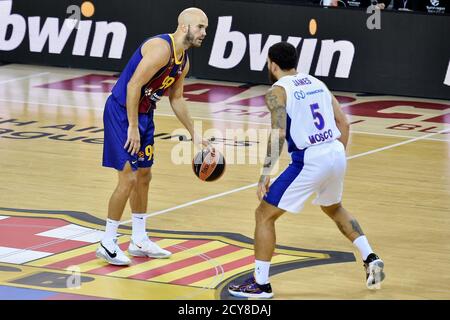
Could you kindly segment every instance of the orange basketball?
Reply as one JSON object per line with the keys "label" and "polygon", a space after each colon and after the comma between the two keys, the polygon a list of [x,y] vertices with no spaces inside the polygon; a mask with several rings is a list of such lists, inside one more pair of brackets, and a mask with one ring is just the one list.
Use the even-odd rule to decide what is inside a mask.
{"label": "orange basketball", "polygon": [[225,170],[225,160],[222,154],[217,150],[213,152],[206,150],[202,150],[196,154],[192,162],[192,167],[195,174],[200,180],[205,181],[214,181],[220,178],[223,174]]}

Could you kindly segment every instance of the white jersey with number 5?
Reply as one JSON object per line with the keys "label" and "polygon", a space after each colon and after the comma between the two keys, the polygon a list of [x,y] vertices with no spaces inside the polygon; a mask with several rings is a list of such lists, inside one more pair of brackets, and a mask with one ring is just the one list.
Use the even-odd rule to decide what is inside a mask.
{"label": "white jersey with number 5", "polygon": [[332,103],[332,97],[328,89],[324,83],[315,77],[305,74],[300,73],[290,76],[285,76],[279,79],[274,85],[285,88],[287,98],[286,105],[287,116],[286,139],[288,143],[288,151],[292,152],[304,149],[308,147],[317,145],[335,140],[340,137],[341,134],[336,125]]}

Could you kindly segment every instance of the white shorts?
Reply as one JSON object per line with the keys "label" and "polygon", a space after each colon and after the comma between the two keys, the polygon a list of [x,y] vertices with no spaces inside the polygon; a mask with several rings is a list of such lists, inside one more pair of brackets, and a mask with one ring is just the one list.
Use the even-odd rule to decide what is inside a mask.
{"label": "white shorts", "polygon": [[265,201],[279,208],[290,212],[297,213],[301,211],[306,200],[315,192],[317,196],[313,202],[313,204],[324,206],[335,204],[340,202],[342,198],[343,184],[346,168],[346,158],[344,146],[339,140],[333,141],[310,147],[300,151],[296,151],[291,154],[292,161],[289,165],[273,182],[270,186],[269,191],[264,198]]}

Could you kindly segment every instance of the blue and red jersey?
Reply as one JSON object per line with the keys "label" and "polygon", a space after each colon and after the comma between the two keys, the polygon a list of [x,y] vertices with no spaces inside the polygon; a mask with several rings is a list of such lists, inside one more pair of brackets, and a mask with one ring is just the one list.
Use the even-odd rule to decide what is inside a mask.
{"label": "blue and red jersey", "polygon": [[[157,72],[141,89],[141,93],[139,103],[139,113],[146,113],[156,108],[156,104],[161,98],[165,94],[166,90],[176,82],[183,72],[186,66],[188,59],[186,51],[183,53],[182,58],[178,61],[175,51],[174,40],[171,34],[163,34],[154,36],[169,42],[171,54],[168,63]],[[145,41],[134,53],[126,66],[112,90],[112,94],[117,102],[123,106],[126,107],[127,87],[128,83],[135,71],[142,58],[141,48]]]}

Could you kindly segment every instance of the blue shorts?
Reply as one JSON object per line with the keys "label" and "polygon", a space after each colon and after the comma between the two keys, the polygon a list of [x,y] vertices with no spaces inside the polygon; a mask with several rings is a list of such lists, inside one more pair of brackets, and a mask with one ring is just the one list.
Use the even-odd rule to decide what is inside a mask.
{"label": "blue shorts", "polygon": [[154,133],[153,110],[148,113],[139,113],[138,118],[141,146],[138,153],[132,156],[124,147],[127,139],[128,129],[127,109],[118,103],[111,94],[107,99],[103,115],[104,129],[103,162],[103,166],[107,167],[111,167],[116,169],[122,171],[126,163],[129,162],[133,171],[139,168],[148,168],[153,165],[154,157]]}

